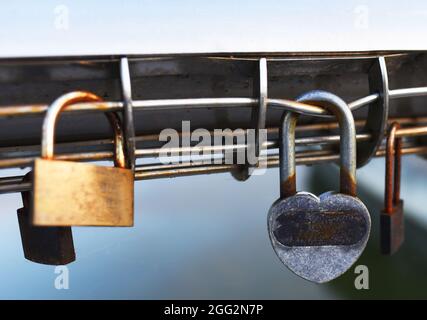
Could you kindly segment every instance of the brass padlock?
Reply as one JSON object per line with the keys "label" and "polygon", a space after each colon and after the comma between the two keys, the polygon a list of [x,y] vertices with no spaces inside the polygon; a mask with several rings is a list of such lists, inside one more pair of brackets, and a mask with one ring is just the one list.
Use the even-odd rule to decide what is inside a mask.
{"label": "brass padlock", "polygon": [[[24,255],[27,260],[38,263],[50,265],[66,265],[76,260],[71,227],[48,227],[34,226],[31,221],[30,208],[31,197],[30,192],[32,191],[23,191],[22,194],[23,207],[17,211],[19,225],[23,249]],[[24,177],[23,181],[32,181],[32,172],[28,172]]]}
{"label": "brass padlock", "polygon": [[59,113],[69,105],[80,102],[101,102],[101,98],[89,92],[76,91],[64,95],[55,100],[49,107],[43,123],[41,147],[41,158],[35,160],[34,168],[32,212],[33,224],[37,226],[133,226],[134,190],[134,176],[132,170],[126,168],[126,164],[123,145],[124,141],[120,120],[116,113],[106,113],[115,133],[115,167],[109,167],[66,161],[54,160],[54,136],[56,121]]}

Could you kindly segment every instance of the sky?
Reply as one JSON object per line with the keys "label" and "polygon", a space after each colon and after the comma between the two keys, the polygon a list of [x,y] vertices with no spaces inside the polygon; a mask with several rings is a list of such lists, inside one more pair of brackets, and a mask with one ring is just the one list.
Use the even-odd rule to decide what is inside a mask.
{"label": "sky", "polygon": [[286,1],[267,0],[263,1],[216,1],[202,2],[194,0],[173,1],[169,0],[120,1],[113,5],[104,1],[53,1],[49,0],[40,2],[16,0],[0,4],[0,57],[57,56],[78,55],[187,53],[324,51],[405,50],[426,49],[427,45],[422,39],[427,32],[427,2],[422,0],[406,1],[344,1],[332,0],[316,1],[312,0]]}

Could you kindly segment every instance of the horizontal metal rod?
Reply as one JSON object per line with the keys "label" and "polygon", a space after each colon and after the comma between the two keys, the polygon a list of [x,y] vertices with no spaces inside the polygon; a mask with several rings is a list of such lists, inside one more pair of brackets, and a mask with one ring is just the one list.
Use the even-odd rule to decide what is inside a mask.
{"label": "horizontal metal rod", "polygon": [[[191,166],[188,161],[177,163],[161,164],[163,163],[148,164],[138,165],[137,168],[138,173],[142,174],[143,173],[155,171],[159,171],[171,169],[178,169],[183,168],[192,167],[206,166],[206,161],[199,160],[197,161],[191,161]],[[331,154],[331,150],[306,150],[302,152],[301,151],[297,153],[297,157],[299,156],[304,158],[309,157],[313,157],[329,155]],[[213,158],[206,159],[210,165],[229,165],[233,166],[233,164],[224,164],[224,157],[220,158],[212,159]],[[273,159],[279,155],[263,155],[260,159]],[[214,162],[218,160],[218,163]]]}
{"label": "horizontal metal rod", "polygon": [[404,128],[400,128],[400,129],[396,131],[396,136],[399,137],[412,137],[426,135],[427,133],[427,126],[419,126],[421,127]]}
{"label": "horizontal metal rod", "polygon": [[410,97],[414,97],[423,96],[427,95],[427,87],[414,87],[412,88],[405,88],[389,90],[389,97],[392,99],[405,98]]}
{"label": "horizontal metal rod", "polygon": [[[147,180],[161,178],[168,178],[204,174],[208,174],[228,172],[236,168],[235,164],[206,164],[201,160],[196,162],[166,164],[158,164],[138,166],[135,172],[135,180]],[[338,161],[341,156],[332,150],[304,150],[296,153],[296,163],[299,165],[309,165],[319,163]],[[0,178],[0,193],[10,193],[27,191],[31,189],[31,183],[22,181],[23,177],[15,176],[10,177]],[[427,146],[405,146],[402,150],[402,155],[419,154],[427,154]],[[279,155],[275,154],[260,157],[260,161],[267,161],[267,168],[277,167],[279,164]],[[382,146],[376,153],[375,157],[383,157],[385,154],[385,150]]]}
{"label": "horizontal metal rod", "polygon": [[[163,178],[167,178],[187,176],[202,174],[208,174],[228,172],[234,169],[236,166],[232,164],[216,164],[206,165],[186,166],[180,163],[178,167],[150,171],[140,170],[135,172],[135,180],[145,180]],[[304,152],[296,153],[296,163],[299,165],[305,165],[335,161],[339,160],[340,155],[329,151],[329,154],[319,155],[305,156]],[[419,147],[402,148],[402,155],[419,154],[427,154],[427,146],[423,146]],[[267,158],[267,168],[279,167],[279,155],[274,155]],[[375,156],[377,157],[381,157],[385,155],[385,150],[379,149]],[[261,158],[260,158],[260,161],[266,160]]]}
{"label": "horizontal metal rod", "polygon": [[[203,146],[179,147],[171,147],[167,148],[165,147],[145,149],[137,149],[134,154],[138,157],[156,157],[168,154],[172,154],[176,155],[183,154],[200,153],[223,152],[229,150],[239,150],[248,148],[246,144],[235,144],[231,145],[225,145]],[[271,145],[272,141],[268,141],[265,145]]]}
{"label": "horizontal metal rod", "polygon": [[152,110],[165,110],[182,109],[183,107],[200,108],[213,108],[218,107],[222,108],[231,107],[254,107],[258,105],[258,99],[252,98],[231,97],[229,98],[196,98],[174,99],[145,100],[133,101],[133,106],[135,109]]}
{"label": "horizontal metal rod", "polygon": [[32,185],[31,182],[23,182],[22,179],[24,177],[21,177],[21,181],[19,182],[15,181],[11,183],[9,183],[5,182],[0,184],[0,194],[8,193],[23,192],[31,190]]}
{"label": "horizontal metal rod", "polygon": [[[97,152],[74,153],[72,154],[59,154],[55,156],[55,159],[61,160],[72,161],[97,161],[112,160],[115,154],[111,151],[99,151]],[[10,158],[0,159],[0,168],[20,168],[32,166],[32,164],[37,157],[38,156],[29,156],[31,157]]]}
{"label": "horizontal metal rod", "polygon": [[[254,107],[258,106],[258,98],[234,97],[232,98],[197,98],[175,99],[139,100],[133,101],[133,107],[137,110],[163,110],[180,109],[185,107],[198,108],[209,108],[250,107]],[[297,112],[302,114],[332,117],[324,109],[319,107],[286,99],[273,99],[269,98],[266,103],[272,107],[281,108],[285,110]],[[28,105],[4,106],[0,107],[0,117],[17,117],[42,114],[46,112],[48,105],[44,104],[32,104]],[[65,112],[112,111],[117,111],[123,108],[123,102],[96,102],[92,103],[78,103],[69,107]],[[389,95],[390,99],[421,96],[427,95],[427,87],[416,87],[412,88],[408,88],[389,90]],[[349,103],[350,109],[354,111],[375,101],[378,99],[378,94],[371,94]]]}
{"label": "horizontal metal rod", "polygon": [[[31,157],[34,158],[40,156],[40,145],[23,145],[25,146],[0,147],[0,162],[5,159],[8,161],[18,154],[23,154],[19,158]],[[72,149],[84,147],[95,147],[110,146],[114,141],[110,138],[105,139],[89,140],[70,142],[56,143],[56,149]],[[298,125],[296,129],[297,132],[303,132],[338,129],[338,122],[322,122],[320,123]],[[397,122],[403,125],[418,124],[416,125],[427,124],[427,117],[396,117],[388,119],[388,123]],[[147,134],[134,137],[137,143],[146,142],[159,142],[159,134]],[[143,156],[153,154],[155,148],[151,149],[138,149],[137,151]],[[236,131],[231,132],[223,131],[223,136],[231,135],[233,136],[244,135],[245,131],[240,132]],[[277,134],[280,128],[274,127],[272,128],[267,128],[269,134]],[[356,127],[363,127],[365,123],[365,120],[355,120]],[[179,137],[190,136],[192,132],[178,132]],[[26,160],[22,163],[17,160],[16,167],[28,165],[28,160]],[[411,131],[416,128],[415,127],[407,129]],[[416,127],[419,131],[423,127]],[[214,130],[209,133],[213,134]],[[75,160],[79,160],[78,156]],[[239,149],[240,145],[236,148]],[[325,135],[325,139],[328,139]],[[322,143],[322,141],[317,142]]]}
{"label": "horizontal metal rod", "polygon": [[[199,146],[168,148],[164,147],[156,148],[137,149],[135,152],[136,158],[149,157],[171,156],[191,154],[217,154],[222,153],[228,150],[239,150],[246,149],[246,144],[233,144],[234,145]],[[30,146],[22,151],[27,156],[17,157],[7,157],[0,159],[0,168],[20,168],[32,166],[33,161],[38,157],[40,153],[36,146]],[[59,160],[78,161],[98,161],[111,160],[114,155],[112,151],[98,151],[94,152],[87,152],[59,154],[55,157]],[[301,137],[296,139],[295,144],[301,146],[335,144],[339,143],[340,135],[323,135],[325,136]],[[395,134],[400,137],[406,136],[410,137],[423,135],[427,135],[427,126],[422,127],[400,128]],[[358,142],[363,141],[367,141],[371,138],[370,134],[365,133],[355,135]],[[278,141],[267,141],[264,146],[269,149],[278,147]],[[0,154],[6,154],[8,149],[4,150],[0,148]],[[17,154],[16,148],[12,148],[12,154]],[[87,145],[87,141],[80,144],[74,146]],[[66,145],[71,146],[70,143],[61,144],[62,147]],[[271,128],[270,131],[277,131],[277,128]],[[326,127],[331,127],[327,123]],[[97,145],[101,144],[98,140]],[[392,122],[397,119],[391,119]]]}

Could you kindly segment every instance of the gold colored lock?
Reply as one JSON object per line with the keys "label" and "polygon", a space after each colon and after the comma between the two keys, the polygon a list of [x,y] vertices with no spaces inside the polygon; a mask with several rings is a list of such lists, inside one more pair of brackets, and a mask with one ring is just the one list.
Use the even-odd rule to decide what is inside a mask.
{"label": "gold colored lock", "polygon": [[126,168],[126,164],[123,145],[124,141],[120,120],[116,113],[106,113],[115,134],[115,167],[107,167],[90,164],[56,160],[54,158],[54,135],[57,118],[60,112],[73,103],[84,102],[101,102],[101,98],[89,92],[76,91],[61,96],[50,105],[44,120],[42,131],[41,158],[35,160],[34,167],[32,214],[33,224],[37,226],[133,226],[134,192],[134,176],[132,170]]}

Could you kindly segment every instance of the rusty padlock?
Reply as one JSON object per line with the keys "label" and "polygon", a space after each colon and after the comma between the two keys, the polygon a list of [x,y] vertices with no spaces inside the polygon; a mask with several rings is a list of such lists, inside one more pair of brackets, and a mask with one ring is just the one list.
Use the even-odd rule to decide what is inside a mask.
{"label": "rusty padlock", "polygon": [[348,105],[340,98],[328,92],[317,90],[302,95],[297,101],[323,106],[336,115],[340,128],[340,192],[326,192],[318,197],[310,192],[296,192],[295,132],[298,115],[292,112],[286,112],[282,118],[280,156],[280,198],[271,206],[268,216],[268,224],[270,239],[275,252],[283,264],[296,274],[307,280],[318,283],[322,283],[335,279],[349,269],[362,253],[367,243],[369,237],[371,222],[368,210],[361,200],[356,197],[356,145],[354,120]]}
{"label": "rusty padlock", "polygon": [[[19,225],[23,249],[25,258],[33,262],[50,265],[65,265],[75,261],[75,253],[71,227],[44,227],[34,226],[31,221],[30,208],[30,204],[31,198],[30,191],[24,191],[22,194],[23,207],[17,211]],[[32,181],[32,173],[31,171],[25,175],[23,181]]]}
{"label": "rusty padlock", "polygon": [[119,117],[116,113],[106,113],[115,134],[115,167],[108,167],[89,164],[54,160],[54,136],[56,121],[60,112],[73,103],[84,102],[101,102],[101,98],[89,92],[76,91],[64,95],[55,100],[49,107],[43,123],[41,149],[41,158],[35,160],[34,168],[32,212],[33,224],[37,226],[133,226],[134,186],[134,176],[132,171],[126,168],[126,164],[123,145],[124,140]]}
{"label": "rusty padlock", "polygon": [[400,197],[401,160],[402,148],[402,142],[400,137],[396,137],[396,132],[401,126],[396,122],[391,125],[387,138],[386,146],[385,193],[385,205],[384,209],[381,213],[380,220],[380,239],[381,253],[387,255],[391,255],[397,252],[404,240],[404,226],[403,201]]}

